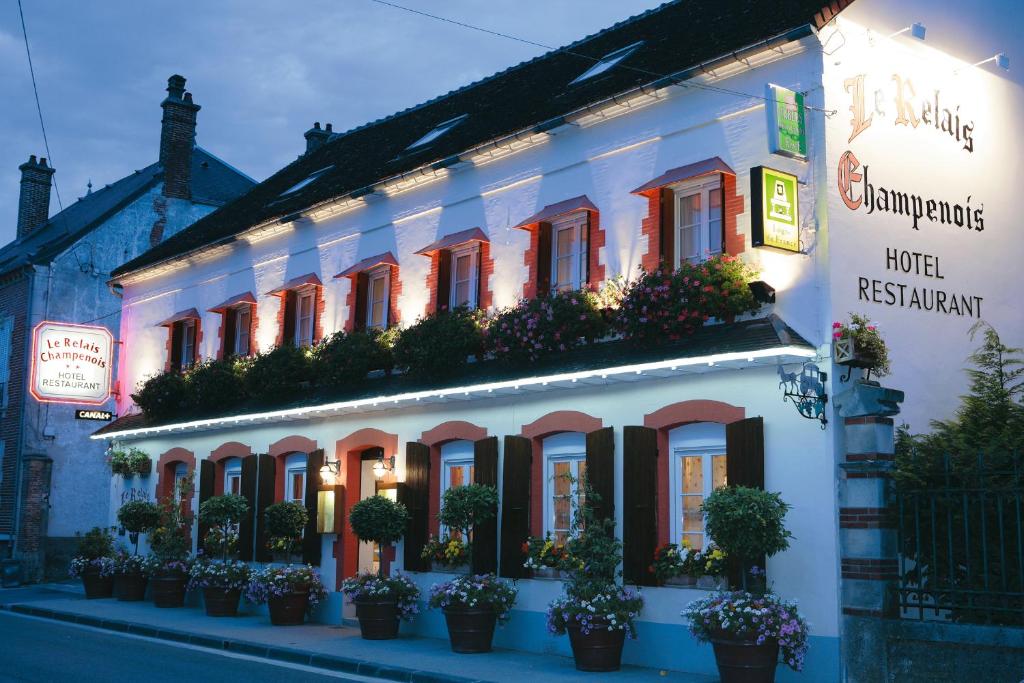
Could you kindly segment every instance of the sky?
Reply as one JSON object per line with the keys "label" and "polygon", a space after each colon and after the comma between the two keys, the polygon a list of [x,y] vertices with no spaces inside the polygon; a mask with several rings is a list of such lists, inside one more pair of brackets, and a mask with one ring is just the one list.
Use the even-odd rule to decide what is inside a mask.
{"label": "sky", "polygon": [[[200,110],[196,143],[259,181],[296,158],[305,148],[303,134],[316,121],[332,123],[339,132],[427,100],[544,52],[541,48],[455,26],[365,0],[305,0],[296,3],[265,0],[92,0],[22,0],[29,41],[58,189],[66,206],[85,194],[89,180],[96,189],[157,161],[162,101],[169,75],[182,74]],[[658,0],[403,0],[400,4],[558,47],[660,4]],[[15,236],[20,174],[17,167],[32,154],[46,157],[16,2],[0,4],[0,78],[6,103],[0,115],[0,245]],[[51,215],[59,209],[55,195],[51,197]]]}

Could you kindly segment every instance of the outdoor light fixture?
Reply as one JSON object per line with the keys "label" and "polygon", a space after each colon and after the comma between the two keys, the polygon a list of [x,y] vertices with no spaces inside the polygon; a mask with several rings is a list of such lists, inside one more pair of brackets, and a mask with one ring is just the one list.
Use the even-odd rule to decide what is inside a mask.
{"label": "outdoor light fixture", "polygon": [[385,458],[382,450],[376,462],[373,464],[372,469],[374,476],[379,479],[383,477],[389,472],[393,472],[395,468],[395,455]]}
{"label": "outdoor light fixture", "polygon": [[[885,37],[885,39],[890,40],[905,33],[909,32],[912,37],[923,42],[925,40],[926,32],[926,27],[923,23],[917,22],[909,26],[905,27]],[[874,44],[873,33],[870,29],[868,31],[869,39],[872,45]]]}
{"label": "outdoor light fixture", "polygon": [[802,365],[799,371],[787,372],[781,363],[777,366],[780,379],[779,386],[784,389],[783,402],[792,402],[801,416],[808,419],[817,419],[820,423],[821,429],[825,430],[828,420],[824,410],[829,399],[825,390],[825,383],[827,379],[827,373],[820,372],[816,364],[808,362]]}
{"label": "outdoor light fixture", "polygon": [[324,484],[331,485],[335,485],[337,475],[340,474],[340,460],[331,461],[326,459],[324,464],[320,469],[320,475]]}
{"label": "outdoor light fixture", "polygon": [[1009,57],[1004,53],[997,53],[997,54],[989,58],[973,64],[974,68],[990,62],[996,62],[997,67],[1005,71],[1009,71],[1010,62]]}
{"label": "outdoor light fixture", "polygon": [[773,304],[776,300],[776,290],[765,282],[761,280],[751,282],[747,284],[749,289],[757,302],[767,304]]}

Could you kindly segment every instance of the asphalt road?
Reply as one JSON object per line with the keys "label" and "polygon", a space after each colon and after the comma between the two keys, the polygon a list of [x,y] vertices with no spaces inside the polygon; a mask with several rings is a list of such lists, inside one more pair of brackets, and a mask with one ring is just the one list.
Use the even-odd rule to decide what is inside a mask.
{"label": "asphalt road", "polygon": [[0,612],[0,681],[28,681],[46,683],[69,681],[76,683],[109,682],[125,683],[137,681],[179,683],[186,681],[215,681],[219,683],[272,681],[276,683],[305,682],[367,681],[372,679],[329,672],[320,673],[313,669],[224,653],[129,636]]}

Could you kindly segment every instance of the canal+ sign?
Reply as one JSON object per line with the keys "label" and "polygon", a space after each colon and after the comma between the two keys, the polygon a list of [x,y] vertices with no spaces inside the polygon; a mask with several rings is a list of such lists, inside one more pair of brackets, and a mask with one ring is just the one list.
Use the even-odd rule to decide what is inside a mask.
{"label": "canal+ sign", "polygon": [[113,337],[105,327],[43,321],[34,328],[31,366],[30,391],[35,399],[42,402],[69,403],[91,405],[101,405],[107,401],[111,392],[113,353]]}

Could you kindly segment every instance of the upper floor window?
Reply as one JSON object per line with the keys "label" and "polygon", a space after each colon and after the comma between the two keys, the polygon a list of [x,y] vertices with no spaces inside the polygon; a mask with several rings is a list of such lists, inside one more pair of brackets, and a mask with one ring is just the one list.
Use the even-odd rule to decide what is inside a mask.
{"label": "upper floor window", "polygon": [[449,307],[453,309],[462,306],[472,309],[478,308],[478,285],[480,248],[478,243],[472,243],[451,253],[451,278]]}
{"label": "upper floor window", "polygon": [[389,251],[364,259],[336,275],[335,278],[349,278],[351,282],[348,301],[349,308],[347,329],[361,329],[370,328],[383,329],[395,323],[391,314],[392,283],[398,268],[398,261]]}
{"label": "upper floor window", "polygon": [[544,532],[552,534],[556,544],[564,544],[570,536],[572,523],[574,500],[581,504],[585,503],[582,483],[586,476],[586,434],[578,432],[565,432],[545,438],[543,442],[544,473]]}
{"label": "upper floor window", "polygon": [[307,455],[303,453],[295,453],[288,456],[285,460],[285,480],[284,501],[303,503],[305,499],[305,495],[307,464]]}
{"label": "upper floor window", "polygon": [[252,307],[249,305],[244,305],[236,308],[230,309],[229,314],[233,318],[234,326],[234,338],[231,342],[231,348],[233,355],[240,357],[250,356],[251,348],[250,342],[252,319]]}
{"label": "upper floor window", "polygon": [[709,540],[705,532],[704,521],[701,505],[713,490],[726,485],[726,449],[724,425],[713,423],[693,423],[669,431],[670,473],[670,485],[672,512],[671,537],[673,542],[680,543],[687,542],[690,547],[700,550],[708,544]]}
{"label": "upper floor window", "polygon": [[198,312],[194,309],[189,309],[178,313],[159,324],[168,329],[168,354],[166,367],[167,371],[183,372],[192,366],[198,358],[199,329],[200,325]]}
{"label": "upper floor window", "polygon": [[578,289],[586,283],[587,269],[587,211],[575,213],[555,220],[551,223],[552,237],[552,289],[558,291]]}
{"label": "upper floor window", "polygon": [[383,329],[388,326],[388,310],[390,281],[390,267],[387,266],[373,270],[368,273],[367,303],[366,308],[367,312],[366,327],[370,328]]}
{"label": "upper floor window", "polygon": [[296,347],[304,347],[311,346],[314,342],[316,303],[316,291],[314,287],[308,287],[298,291],[295,295],[296,301],[294,309],[295,320],[293,325],[295,333],[293,342]]}
{"label": "upper floor window", "polygon": [[685,262],[696,263],[704,260],[707,256],[721,253],[723,232],[722,213],[722,195],[720,178],[716,176],[709,179],[682,184],[673,188],[675,196],[675,254],[673,264],[676,268]]}
{"label": "upper floor window", "polygon": [[241,493],[241,459],[236,457],[225,459],[223,468],[224,472],[223,490],[224,494],[233,494],[237,495]]}

